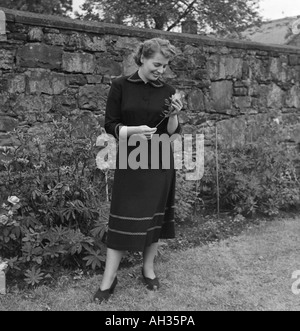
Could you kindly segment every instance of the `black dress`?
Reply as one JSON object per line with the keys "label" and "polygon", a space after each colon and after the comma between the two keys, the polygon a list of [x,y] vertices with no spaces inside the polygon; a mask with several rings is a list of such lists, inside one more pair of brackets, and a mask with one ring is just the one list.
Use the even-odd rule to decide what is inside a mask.
{"label": "black dress", "polygon": [[[160,155],[158,168],[151,170],[151,156],[149,152],[149,167],[145,168],[131,169],[132,168],[122,169],[119,165],[119,150],[117,154],[117,161],[113,185],[107,237],[107,247],[115,250],[142,251],[148,246],[160,239],[169,239],[175,237],[174,209],[175,193],[175,173],[172,147],[168,157],[170,162],[168,167],[164,167],[162,160],[162,155]],[[147,125],[154,128],[162,119],[162,112],[166,109],[165,100],[175,93],[175,88],[159,80],[145,83],[139,76],[137,71],[133,75],[122,77],[113,81],[108,97],[105,118],[105,129],[108,134],[112,134],[115,138],[119,138],[119,130],[123,125],[130,126]],[[156,134],[168,134],[167,129],[168,117],[157,128]],[[139,145],[133,147],[127,146],[127,156]],[[149,147],[148,151],[151,151],[151,140],[147,141]],[[179,124],[175,133],[180,133],[181,129]]]}

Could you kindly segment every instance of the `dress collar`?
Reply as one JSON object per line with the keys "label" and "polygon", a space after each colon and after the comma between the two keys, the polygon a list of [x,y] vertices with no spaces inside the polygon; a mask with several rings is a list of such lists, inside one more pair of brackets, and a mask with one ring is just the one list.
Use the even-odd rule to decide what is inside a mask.
{"label": "dress collar", "polygon": [[[133,83],[145,83],[139,75],[137,70],[136,72],[131,75],[127,78],[127,80]],[[154,87],[163,87],[163,82],[158,79],[159,80],[153,81],[152,81],[147,82],[152,85]]]}

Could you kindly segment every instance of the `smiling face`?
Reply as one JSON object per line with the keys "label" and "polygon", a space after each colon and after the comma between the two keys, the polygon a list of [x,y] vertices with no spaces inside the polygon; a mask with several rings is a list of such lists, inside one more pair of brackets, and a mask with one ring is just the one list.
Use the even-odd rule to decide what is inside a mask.
{"label": "smiling face", "polygon": [[168,64],[169,63],[169,59],[168,59],[161,54],[162,53],[156,52],[152,58],[145,58],[143,55],[141,58],[142,65],[139,70],[139,73],[142,79],[147,82],[148,81],[154,81],[160,78],[165,71]]}

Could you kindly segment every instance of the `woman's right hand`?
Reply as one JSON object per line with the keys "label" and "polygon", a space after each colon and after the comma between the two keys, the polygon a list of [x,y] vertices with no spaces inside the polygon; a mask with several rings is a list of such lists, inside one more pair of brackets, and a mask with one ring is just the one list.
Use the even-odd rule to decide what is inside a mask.
{"label": "woman's right hand", "polygon": [[157,128],[152,128],[146,125],[140,125],[142,126],[138,126],[138,134],[143,135],[148,139],[148,140],[152,138],[153,134],[157,131]]}

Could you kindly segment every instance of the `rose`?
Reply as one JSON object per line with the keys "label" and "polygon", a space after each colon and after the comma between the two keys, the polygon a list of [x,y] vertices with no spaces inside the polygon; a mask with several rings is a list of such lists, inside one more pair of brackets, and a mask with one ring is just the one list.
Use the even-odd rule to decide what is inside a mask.
{"label": "rose", "polygon": [[172,117],[179,114],[179,113],[183,106],[182,97],[183,99],[183,92],[176,90],[176,93],[172,95],[172,96],[165,100],[165,105],[167,109],[168,110],[164,110],[161,115],[164,118],[154,127],[158,127],[166,118]]}
{"label": "rose", "polygon": [[8,264],[7,262],[1,262],[0,265],[0,272],[2,272],[7,268]]}
{"label": "rose", "polygon": [[182,96],[181,92],[180,92],[176,90],[176,93],[175,94],[171,96],[171,101],[173,101],[173,102],[177,100],[183,101],[182,100]]}
{"label": "rose", "polygon": [[0,224],[5,225],[6,225],[9,220],[9,218],[5,215],[0,215]]}
{"label": "rose", "polygon": [[6,209],[8,208],[8,204],[7,206],[4,202],[1,207],[1,208]]}
{"label": "rose", "polygon": [[20,201],[21,200],[17,197],[15,196],[11,196],[9,197],[8,197],[7,201],[14,205],[18,204]]}

